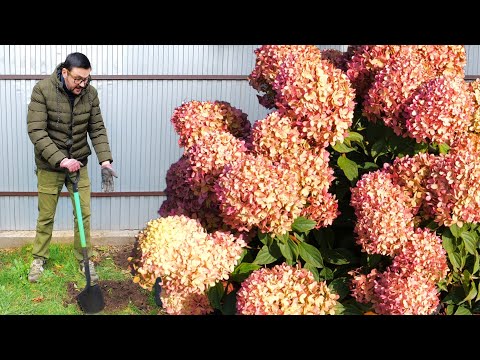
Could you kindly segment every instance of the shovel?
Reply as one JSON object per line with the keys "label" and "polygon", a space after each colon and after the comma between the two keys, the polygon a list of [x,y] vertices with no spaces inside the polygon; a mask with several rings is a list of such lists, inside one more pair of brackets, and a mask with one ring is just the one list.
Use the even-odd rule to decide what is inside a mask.
{"label": "shovel", "polygon": [[101,289],[98,284],[91,285],[91,279],[89,265],[89,261],[87,252],[83,221],[78,190],[78,183],[80,175],[78,170],[74,181],[72,182],[75,207],[78,224],[81,246],[83,255],[84,267],[86,278],[86,287],[76,298],[79,306],[85,314],[94,314],[99,312],[104,309],[105,303]]}

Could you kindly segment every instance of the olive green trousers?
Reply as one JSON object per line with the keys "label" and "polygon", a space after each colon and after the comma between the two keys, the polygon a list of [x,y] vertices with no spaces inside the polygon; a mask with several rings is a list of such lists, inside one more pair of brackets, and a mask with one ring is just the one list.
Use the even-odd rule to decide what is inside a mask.
{"label": "olive green trousers", "polygon": [[92,249],[90,241],[90,181],[87,167],[82,167],[78,172],[72,173],[51,171],[39,169],[37,170],[38,192],[38,215],[36,229],[36,235],[33,246],[32,254],[34,258],[41,258],[46,261],[50,255],[49,246],[52,236],[57,205],[62,188],[65,184],[72,200],[74,222],[74,256],[81,261],[83,257],[74,200],[72,182],[79,173],[78,190],[83,221],[87,253],[90,258],[92,254]]}

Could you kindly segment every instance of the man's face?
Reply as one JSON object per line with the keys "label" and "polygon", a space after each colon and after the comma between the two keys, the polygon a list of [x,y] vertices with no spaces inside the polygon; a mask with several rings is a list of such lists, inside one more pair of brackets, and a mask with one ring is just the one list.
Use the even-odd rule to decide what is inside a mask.
{"label": "man's face", "polygon": [[91,69],[85,69],[77,67],[73,67],[71,71],[70,71],[65,68],[62,69],[62,74],[65,80],[67,88],[71,91],[76,95],[80,94],[83,88],[85,88],[88,84],[90,79],[90,75]]}

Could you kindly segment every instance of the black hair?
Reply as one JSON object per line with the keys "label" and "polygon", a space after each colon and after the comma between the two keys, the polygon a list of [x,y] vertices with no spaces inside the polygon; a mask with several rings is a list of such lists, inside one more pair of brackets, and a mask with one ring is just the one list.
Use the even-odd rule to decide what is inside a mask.
{"label": "black hair", "polygon": [[85,69],[91,69],[91,65],[89,59],[83,54],[78,52],[74,52],[74,53],[69,54],[62,65],[62,67],[68,69],[66,70],[71,71],[73,67],[77,67]]}

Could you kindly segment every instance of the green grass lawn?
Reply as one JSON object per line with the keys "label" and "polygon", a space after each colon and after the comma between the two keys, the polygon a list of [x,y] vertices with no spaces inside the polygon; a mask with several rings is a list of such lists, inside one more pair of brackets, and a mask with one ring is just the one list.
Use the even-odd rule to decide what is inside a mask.
{"label": "green grass lawn", "polygon": [[[32,245],[27,245],[21,248],[13,249],[0,249],[0,315],[25,315],[29,314],[48,315],[79,315],[83,314],[76,301],[72,301],[72,296],[68,294],[68,284],[81,291],[86,287],[85,276],[79,271],[78,263],[73,254],[73,245],[61,244],[50,244],[50,259],[44,267],[44,272],[40,280],[36,283],[29,283],[28,278],[29,269],[32,259]],[[127,315],[134,314],[145,315],[158,313],[152,293],[140,288],[136,283],[133,288],[132,276],[129,271],[116,265],[111,255],[111,247],[95,247],[94,256],[97,262],[96,269],[100,278],[99,285],[104,281],[113,281],[131,286],[135,295],[138,287],[138,295],[145,297],[148,309],[140,309],[127,299],[124,306],[110,311],[106,308],[99,314],[114,315]],[[116,295],[107,290],[102,293],[106,299]]]}

